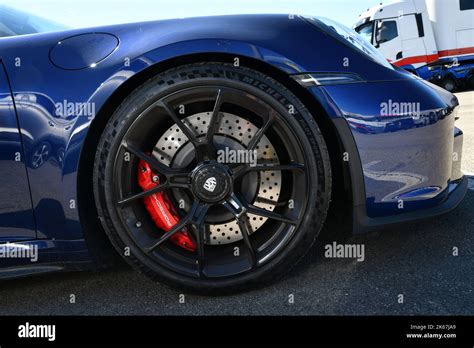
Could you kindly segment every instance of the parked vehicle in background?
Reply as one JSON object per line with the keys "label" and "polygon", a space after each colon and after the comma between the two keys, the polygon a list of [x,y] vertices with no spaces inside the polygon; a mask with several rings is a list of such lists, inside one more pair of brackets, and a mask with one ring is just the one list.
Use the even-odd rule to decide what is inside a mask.
{"label": "parked vehicle in background", "polygon": [[411,72],[452,92],[467,87],[474,88],[474,0],[399,0],[394,2],[375,6],[360,15],[358,21],[353,28],[372,43],[390,62]]}

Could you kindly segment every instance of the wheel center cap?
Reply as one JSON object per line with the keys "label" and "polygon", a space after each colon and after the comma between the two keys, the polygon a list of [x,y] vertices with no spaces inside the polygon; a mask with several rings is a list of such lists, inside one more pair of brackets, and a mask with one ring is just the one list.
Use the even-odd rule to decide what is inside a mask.
{"label": "wheel center cap", "polygon": [[232,184],[232,179],[225,166],[223,166],[217,163],[206,163],[197,167],[194,171],[192,177],[192,183],[193,191],[198,198],[205,202],[214,203],[221,201],[228,195],[231,190]]}

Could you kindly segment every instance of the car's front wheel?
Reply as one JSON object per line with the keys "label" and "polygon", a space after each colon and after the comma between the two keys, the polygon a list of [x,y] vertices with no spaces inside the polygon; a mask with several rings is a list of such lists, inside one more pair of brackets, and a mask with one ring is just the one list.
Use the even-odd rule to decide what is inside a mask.
{"label": "car's front wheel", "polygon": [[94,171],[94,194],[102,223],[113,245],[130,264],[155,280],[190,290],[202,292],[234,292],[254,287],[278,279],[295,265],[307,252],[315,240],[325,219],[330,200],[331,180],[329,155],[322,135],[313,117],[293,93],[276,81],[254,70],[218,63],[202,63],[178,67],[155,76],[134,91],[112,115],[103,133],[97,150]]}

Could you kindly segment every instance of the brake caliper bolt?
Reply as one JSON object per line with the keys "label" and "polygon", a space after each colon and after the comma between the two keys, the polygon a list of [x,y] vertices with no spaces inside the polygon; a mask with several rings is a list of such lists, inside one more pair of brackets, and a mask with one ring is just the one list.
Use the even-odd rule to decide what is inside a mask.
{"label": "brake caliper bolt", "polygon": [[135,225],[138,229],[139,228],[143,225],[142,224],[139,220],[138,223],[137,221]]}
{"label": "brake caliper bolt", "polygon": [[152,178],[152,181],[156,183],[157,182],[159,181],[159,177],[156,175],[155,174]]}

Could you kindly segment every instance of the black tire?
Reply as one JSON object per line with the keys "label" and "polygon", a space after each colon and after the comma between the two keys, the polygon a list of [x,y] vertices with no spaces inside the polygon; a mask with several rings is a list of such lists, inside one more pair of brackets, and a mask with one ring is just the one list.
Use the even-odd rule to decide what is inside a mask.
{"label": "black tire", "polygon": [[448,77],[444,79],[441,85],[441,87],[450,92],[453,93],[457,91],[457,86],[456,82],[453,78],[449,77]]}
{"label": "black tire", "polygon": [[471,72],[471,73],[467,79],[467,85],[470,90],[474,90],[474,72]]}
{"label": "black tire", "polygon": [[[284,86],[273,79],[257,71],[242,67],[234,67],[229,64],[209,62],[182,66],[163,72],[147,81],[126,98],[111,117],[102,135],[96,152],[94,168],[94,194],[100,219],[109,238],[116,249],[124,258],[132,266],[154,280],[188,291],[207,294],[224,294],[246,290],[267,284],[279,279],[295,266],[309,250],[315,241],[324,223],[329,206],[331,194],[331,183],[330,160],[323,136],[314,118],[298,98]],[[307,195],[304,203],[300,204],[298,223],[291,221],[294,225],[293,231],[277,252],[266,261],[246,271],[238,272],[234,275],[216,277],[202,276],[190,276],[171,268],[155,255],[147,254],[132,235],[131,228],[124,219],[116,205],[117,198],[114,194],[117,183],[116,157],[120,159],[122,141],[128,133],[137,117],[155,102],[174,93],[197,87],[202,88],[208,86],[217,86],[243,92],[267,103],[279,112],[278,119],[282,128],[287,127],[296,137],[287,141],[296,142],[295,151],[301,151],[304,158],[304,183]],[[277,220],[268,224],[279,223],[283,226],[278,230],[286,231],[287,225]],[[302,183],[293,179],[294,190]],[[124,252],[128,246],[132,254],[125,256]]]}

